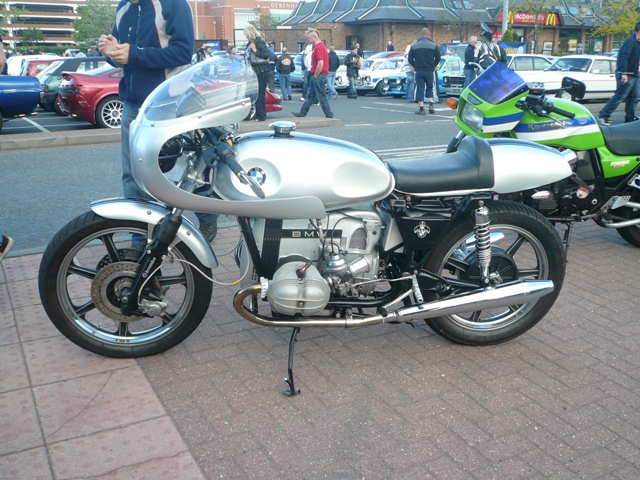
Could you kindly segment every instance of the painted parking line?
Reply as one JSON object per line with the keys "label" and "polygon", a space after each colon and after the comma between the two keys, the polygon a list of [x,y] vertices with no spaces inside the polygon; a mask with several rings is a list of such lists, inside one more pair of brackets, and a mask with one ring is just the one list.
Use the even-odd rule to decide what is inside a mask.
{"label": "painted parking line", "polygon": [[31,124],[34,127],[43,132],[50,133],[50,130],[47,129],[43,127],[39,124],[28,118],[25,117],[21,119]]}

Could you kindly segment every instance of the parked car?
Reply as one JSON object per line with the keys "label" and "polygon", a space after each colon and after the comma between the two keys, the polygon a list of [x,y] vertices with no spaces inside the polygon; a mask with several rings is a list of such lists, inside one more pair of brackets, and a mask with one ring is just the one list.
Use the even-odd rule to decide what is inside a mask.
{"label": "parked car", "polygon": [[302,53],[297,53],[294,58],[295,70],[290,76],[291,84],[293,88],[302,88],[304,81],[304,76],[305,72],[302,69]]}
{"label": "parked car", "polygon": [[14,55],[6,59],[7,71],[7,75],[16,75],[14,76],[22,75],[23,63],[26,61],[42,59],[45,60],[50,59],[56,55]]}
{"label": "parked car", "polygon": [[[546,93],[557,93],[561,88],[562,79],[567,76],[585,83],[586,87],[585,100],[596,99],[608,99],[613,95],[616,89],[615,73],[616,69],[616,59],[611,57],[591,55],[573,55],[558,58],[552,65],[542,72],[517,72],[527,83],[529,88],[544,89]],[[566,91],[567,96],[570,96]]]}
{"label": "parked car", "polygon": [[78,120],[87,121],[105,128],[120,128],[123,103],[118,94],[118,86],[123,73],[121,68],[116,68],[107,64],[85,73],[77,72],[63,72],[59,90],[60,100],[60,108],[70,116]]}
{"label": "parked car", "polygon": [[32,76],[36,76],[46,68],[54,62],[62,58],[61,57],[55,56],[50,56],[47,58],[23,59],[21,67],[20,75]]}
{"label": "parked car", "polygon": [[63,72],[86,72],[102,66],[106,63],[106,58],[101,56],[95,57],[75,57],[61,58],[42,71],[37,77],[42,85],[44,92],[44,98],[40,105],[44,109],[48,111],[55,111],[62,116],[66,113],[60,108],[58,91]]}
{"label": "parked car", "polygon": [[12,118],[27,116],[34,113],[43,96],[43,89],[36,77],[0,75],[0,132],[4,122]]}
{"label": "parked car", "polygon": [[[511,54],[507,56],[507,65],[521,75],[526,73],[536,77],[552,65],[553,61],[551,57],[545,55],[531,54]],[[451,96],[457,96],[462,92],[465,78],[463,72],[443,76],[443,86],[446,93]]]}
{"label": "parked car", "polygon": [[[446,75],[462,72],[464,64],[463,60],[456,55],[444,55],[441,59],[437,68],[438,86],[438,95],[446,95],[443,83],[443,77]],[[396,98],[400,98],[406,95],[406,73],[403,71],[384,78],[382,90],[384,95],[391,95]]]}
{"label": "parked car", "polygon": [[374,92],[378,95],[383,95],[383,79],[389,75],[399,73],[404,60],[403,52],[382,52],[385,53],[400,53],[396,55],[377,56],[378,54],[372,56],[362,62],[362,67],[359,72],[359,76],[355,82],[358,95],[364,95],[369,92]]}

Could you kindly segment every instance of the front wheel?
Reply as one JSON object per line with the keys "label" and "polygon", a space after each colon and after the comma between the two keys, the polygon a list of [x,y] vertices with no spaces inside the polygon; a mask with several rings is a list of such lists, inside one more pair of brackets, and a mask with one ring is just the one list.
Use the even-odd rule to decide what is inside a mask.
{"label": "front wheel", "polygon": [[[454,342],[469,345],[487,345],[500,343],[515,338],[533,327],[551,308],[560,292],[565,274],[565,255],[559,235],[549,221],[536,211],[520,204],[509,202],[497,202],[486,205],[490,211],[491,264],[490,271],[503,283],[519,280],[553,280],[554,291],[536,300],[525,304],[428,319],[427,323],[436,333]],[[474,221],[470,215],[458,219],[446,236],[434,249],[425,265],[426,269],[448,279],[454,287],[453,293],[461,293],[474,284],[481,288],[479,268],[476,257],[474,230]]]}
{"label": "front wheel", "polygon": [[[628,227],[620,228],[616,230],[621,237],[628,242],[636,247],[640,247],[640,225],[634,225]],[[640,210],[638,209],[628,207],[624,207],[613,211],[624,220],[639,219],[640,217]]]}
{"label": "front wheel", "polygon": [[131,221],[104,219],[91,211],[71,221],[53,238],[44,253],[39,272],[39,290],[44,309],[55,326],[65,337],[86,350],[110,357],[131,358],[157,354],[175,346],[186,338],[197,328],[208,309],[212,293],[212,284],[197,272],[194,266],[210,277],[212,271],[202,265],[183,242],[173,248],[157,273],[149,278],[141,293],[139,301],[157,309],[156,317],[125,315],[121,311],[123,297],[136,275],[142,250],[139,245],[147,235],[147,224]]}
{"label": "front wheel", "polygon": [[123,109],[123,102],[118,96],[110,96],[112,97],[107,97],[100,101],[95,111],[96,123],[103,128],[120,128]]}

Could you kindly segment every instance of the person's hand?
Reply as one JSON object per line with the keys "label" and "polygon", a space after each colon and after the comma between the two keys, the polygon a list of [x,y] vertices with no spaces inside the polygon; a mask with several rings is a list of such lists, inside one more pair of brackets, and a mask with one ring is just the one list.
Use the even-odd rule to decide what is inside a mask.
{"label": "person's hand", "polygon": [[628,81],[628,76],[624,74],[621,76],[621,80],[623,84],[626,84]]}
{"label": "person's hand", "polygon": [[130,47],[131,46],[127,43],[123,44],[117,44],[114,50],[107,52],[107,56],[109,56],[114,62],[119,64],[126,65],[128,62]]}
{"label": "person's hand", "polygon": [[116,50],[118,43],[117,39],[112,35],[101,35],[98,40],[98,48],[99,52],[103,55],[108,56],[111,51]]}

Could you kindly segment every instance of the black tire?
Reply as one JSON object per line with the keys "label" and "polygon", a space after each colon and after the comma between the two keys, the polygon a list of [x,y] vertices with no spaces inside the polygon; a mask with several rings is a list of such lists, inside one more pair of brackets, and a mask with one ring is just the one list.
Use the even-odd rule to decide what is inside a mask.
{"label": "black tire", "polygon": [[[636,247],[640,247],[640,225],[631,226],[617,229],[618,234],[625,240]],[[613,211],[617,215],[627,220],[640,218],[640,210],[627,207],[624,207]],[[635,199],[633,200],[637,202],[639,200]]]}
{"label": "black tire", "polygon": [[54,109],[57,114],[63,116],[67,116],[68,112],[62,108],[60,95],[57,95],[55,100],[54,103]]}
{"label": "black tire", "polygon": [[[428,325],[437,333],[447,339],[457,343],[469,345],[489,345],[504,342],[517,337],[531,328],[544,317],[557,299],[563,284],[565,272],[565,258],[563,246],[557,231],[541,214],[523,205],[510,202],[496,202],[487,205],[490,211],[490,227],[492,255],[491,272],[498,272],[503,283],[520,279],[552,279],[555,288],[553,292],[526,304],[464,314],[439,317],[427,320]],[[426,269],[447,278],[460,279],[480,285],[474,245],[465,244],[466,240],[473,237],[474,222],[470,215],[457,220],[446,236],[434,249],[425,265]],[[434,298],[432,292],[425,292],[425,297]]]}
{"label": "black tire", "polygon": [[111,128],[113,129],[120,128],[123,109],[123,101],[117,96],[109,96],[100,101],[96,109],[95,116],[97,125],[103,128]]}
{"label": "black tire", "polygon": [[45,250],[39,270],[39,292],[45,311],[58,330],[76,345],[95,353],[111,357],[132,358],[157,354],[174,347],[190,335],[201,322],[209,306],[212,293],[212,284],[196,271],[194,266],[210,277],[211,271],[202,265],[184,243],[177,244],[169,255],[176,261],[163,264],[155,276],[144,286],[141,298],[149,299],[151,293],[168,304],[165,311],[156,317],[138,317],[126,316],[121,313],[117,290],[125,288],[137,270],[141,249],[131,248],[132,234],[139,234],[141,239],[146,236],[147,225],[140,222],[105,219],[90,211],[73,220],[57,233]]}
{"label": "black tire", "polygon": [[381,80],[376,86],[375,88],[375,92],[378,96],[382,96],[384,95],[383,90],[384,84]]}

